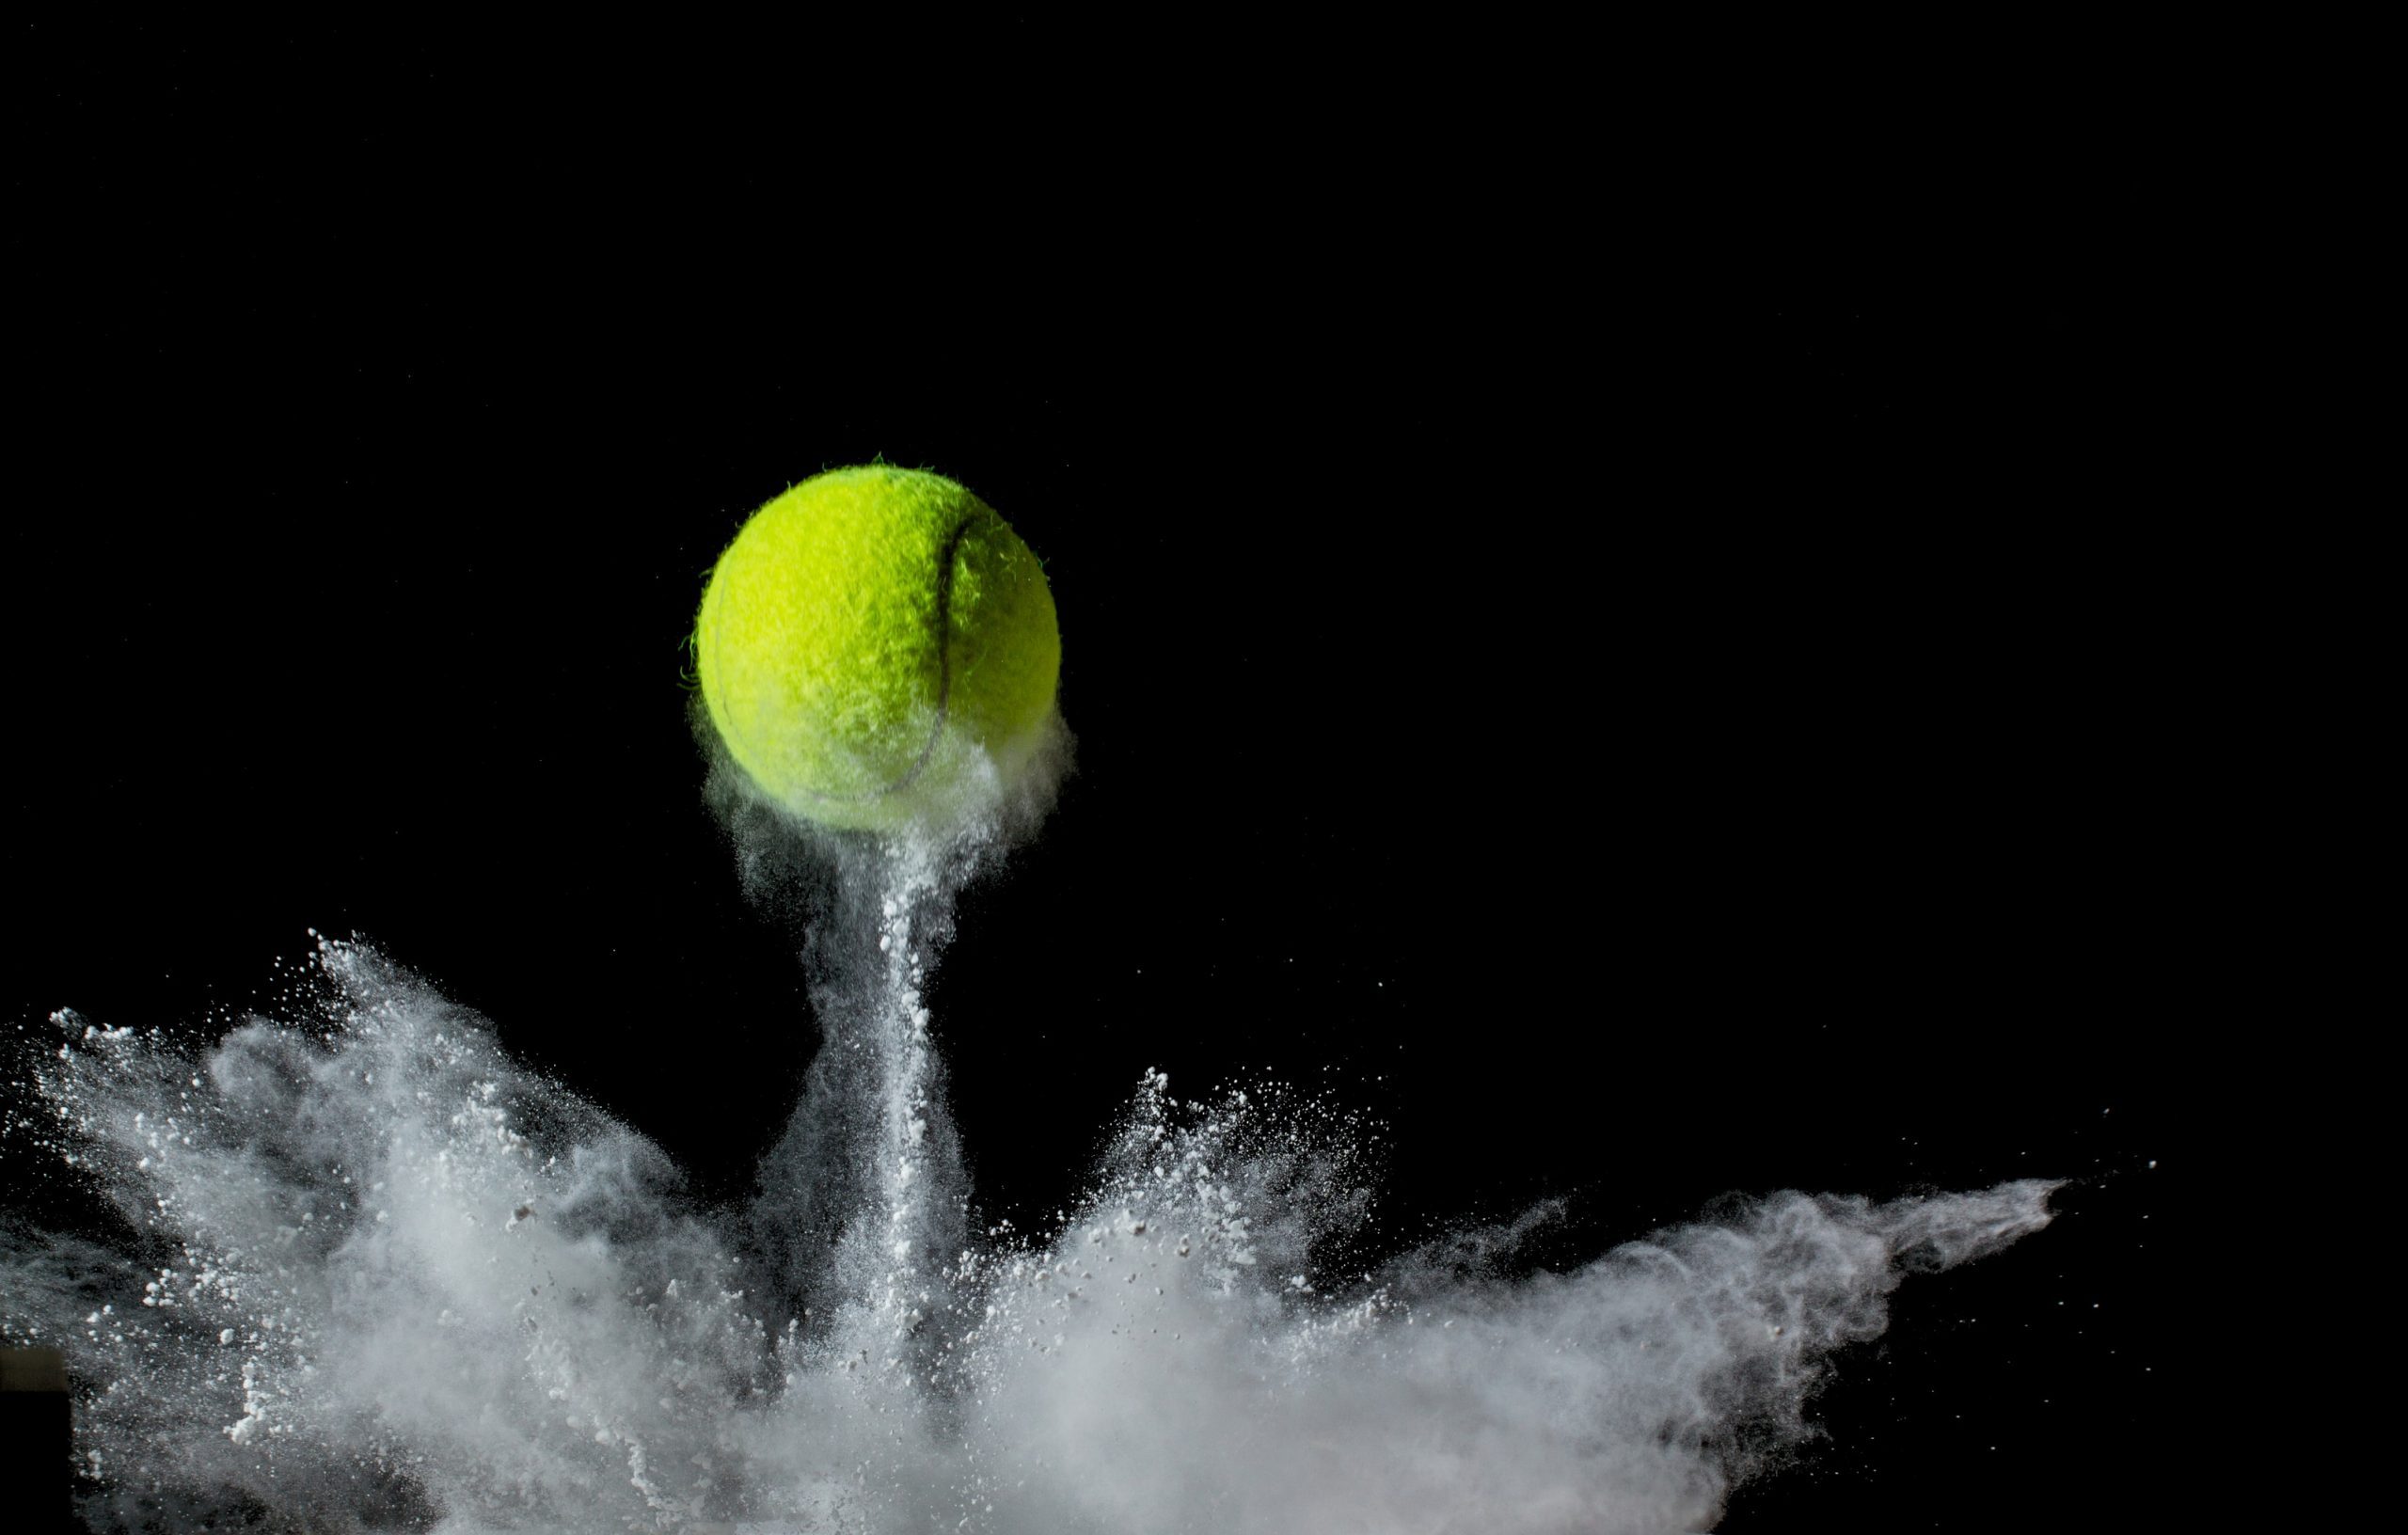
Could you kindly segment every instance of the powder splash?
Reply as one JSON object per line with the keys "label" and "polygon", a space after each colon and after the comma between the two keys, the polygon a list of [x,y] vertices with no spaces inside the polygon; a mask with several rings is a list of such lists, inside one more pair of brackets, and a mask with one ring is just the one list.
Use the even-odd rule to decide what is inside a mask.
{"label": "powder splash", "polygon": [[820,1008],[825,1038],[811,1087],[747,1206],[698,1206],[658,1147],[505,1052],[494,1028],[364,945],[321,941],[300,998],[201,1049],[65,1015],[5,1129],[10,1159],[51,1158],[104,1200],[109,1219],[77,1234],[10,1227],[0,1249],[0,1328],[69,1352],[94,1527],[166,1530],[249,1516],[274,1527],[482,1531],[1077,1532],[1663,1532],[1710,1529],[1733,1486],[1793,1451],[1810,1432],[1804,1406],[1837,1350],[1877,1335],[1901,1278],[1985,1255],[2047,1225],[2048,1182],[1889,1203],[1788,1193],[1608,1252],[1570,1272],[1508,1275],[1513,1231],[1376,1259],[1366,1134],[1343,1112],[1275,1087],[1183,1101],[1148,1071],[1083,1195],[1042,1233],[975,1222],[922,993],[961,868],[909,848],[852,860],[842,876],[852,966]]}

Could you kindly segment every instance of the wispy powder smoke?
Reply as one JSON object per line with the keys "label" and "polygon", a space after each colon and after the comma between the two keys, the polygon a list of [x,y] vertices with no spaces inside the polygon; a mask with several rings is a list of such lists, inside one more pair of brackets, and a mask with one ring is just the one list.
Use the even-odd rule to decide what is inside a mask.
{"label": "wispy powder smoke", "polygon": [[1710,1527],[1732,1487],[1801,1441],[1805,1403],[1835,1349],[1877,1336],[1900,1277],[1980,1257],[2048,1224],[2045,1182],[1889,1203],[1788,1193],[1608,1253],[1576,1271],[1511,1278],[1495,1261],[1511,1234],[1374,1259],[1364,1137],[1340,1112],[1273,1088],[1185,1101],[1148,1072],[1104,1159],[1058,1228],[1032,1234],[974,1221],[922,988],[951,910],[946,859],[893,849],[849,865],[856,964],[820,1000],[825,1038],[809,1093],[746,1208],[697,1207],[657,1146],[505,1054],[491,1027],[361,945],[325,942],[303,999],[200,1050],[67,1016],[6,1131],[11,1166],[55,1158],[106,1200],[112,1219],[77,1234],[10,1229],[0,1248],[0,1321],[11,1337],[69,1351],[95,1526],[180,1531],[223,1516],[292,1530],[990,1532],[993,1535],[1694,1531]]}

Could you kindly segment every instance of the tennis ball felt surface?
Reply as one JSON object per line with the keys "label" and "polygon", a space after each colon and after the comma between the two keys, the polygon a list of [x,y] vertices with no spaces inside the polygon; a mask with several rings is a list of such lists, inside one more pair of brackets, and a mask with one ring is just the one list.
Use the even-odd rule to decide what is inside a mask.
{"label": "tennis ball felt surface", "polygon": [[877,466],[832,470],[795,486],[753,514],[718,562],[704,596],[693,639],[703,697],[721,739],[757,788],[793,814],[836,828],[879,830],[955,817],[1011,785],[1037,752],[1054,706],[1060,652],[1054,605],[1039,562],[1004,520],[961,484],[934,473]]}

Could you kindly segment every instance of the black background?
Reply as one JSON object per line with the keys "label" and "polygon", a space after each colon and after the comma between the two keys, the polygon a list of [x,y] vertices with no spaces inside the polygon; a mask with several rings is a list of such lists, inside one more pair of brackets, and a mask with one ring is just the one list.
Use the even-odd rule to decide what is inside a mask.
{"label": "black background", "polygon": [[[105,1023],[209,1028],[320,931],[361,935],[494,1020],[508,1044],[662,1141],[708,1194],[737,1194],[789,1107],[815,1038],[787,924],[747,903],[703,792],[679,648],[711,562],[749,511],[802,475],[877,455],[963,479],[1048,561],[1078,765],[1042,837],[971,894],[934,993],[959,1121],[991,1213],[1049,1213],[1146,1066],[1197,1092],[1268,1070],[1386,1121],[1392,1238],[1573,1195],[1545,1257],[1568,1262],[1736,1191],[1899,1192],[2067,1176],[2057,1226],[1992,1261],[1903,1289],[1889,1340],[1847,1357],[1819,1408],[1833,1442],[1735,1503],[1726,1530],[2110,1528],[2157,1507],[2172,1465],[2165,1189],[2187,1166],[2177,977],[2211,977],[2187,721],[2211,678],[2183,634],[2184,559],[2131,447],[2144,355],[2111,155],[1977,110],[1935,122],[1949,77],[1889,97],[1698,81],[1639,103],[1644,60],[1591,72],[1536,39],[1195,46],[1017,19],[936,39],[523,39],[33,28],[19,67],[7,611],[15,693],[5,804],[12,925],[0,986],[13,1025],[68,1005]],[[2052,75],[2052,121],[2083,93]]]}

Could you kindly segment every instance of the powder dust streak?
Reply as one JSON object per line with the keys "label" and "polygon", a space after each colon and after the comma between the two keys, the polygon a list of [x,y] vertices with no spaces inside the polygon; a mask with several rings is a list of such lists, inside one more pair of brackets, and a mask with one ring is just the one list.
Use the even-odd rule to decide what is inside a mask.
{"label": "powder dust streak", "polygon": [[1057,1230],[975,1226],[923,993],[962,864],[925,848],[845,858],[840,941],[857,958],[820,1010],[827,1035],[810,1090],[746,1209],[696,1208],[659,1147],[504,1053],[492,1028],[363,945],[325,941],[293,1003],[201,1050],[65,1015],[5,1133],[15,1173],[39,1155],[106,1197],[109,1229],[8,1233],[0,1250],[0,1319],[10,1337],[64,1346],[80,1383],[78,1453],[100,1486],[84,1511],[100,1527],[178,1529],[246,1510],[270,1528],[893,1532],[1650,1532],[1708,1529],[1735,1482],[1789,1453],[1810,1432],[1802,1408],[1835,1349],[1878,1335],[1900,1277],[1984,1255],[2048,1224],[2046,1182],[1890,1203],[1790,1193],[1608,1253],[1576,1271],[1511,1280],[1465,1241],[1372,1263],[1364,1135],[1329,1104],[1273,1089],[1183,1102],[1149,1071],[1104,1159]]}

